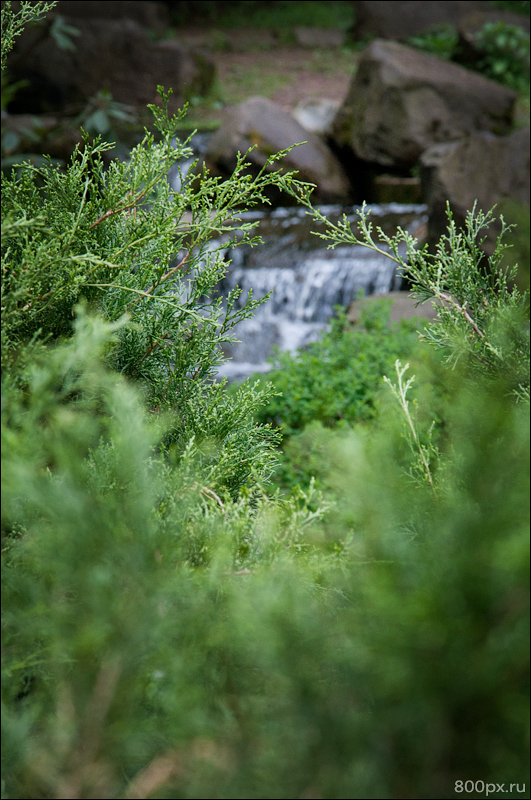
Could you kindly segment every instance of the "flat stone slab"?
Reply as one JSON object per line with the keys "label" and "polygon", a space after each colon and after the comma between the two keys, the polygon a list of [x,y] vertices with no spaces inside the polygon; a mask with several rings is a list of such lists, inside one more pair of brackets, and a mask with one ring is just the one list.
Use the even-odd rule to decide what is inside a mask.
{"label": "flat stone slab", "polygon": [[408,292],[396,291],[388,293],[368,296],[352,302],[349,307],[347,317],[350,322],[354,324],[360,322],[362,311],[379,299],[385,298],[392,301],[390,313],[390,321],[397,322],[403,319],[410,319],[417,317],[432,322],[437,320],[437,310],[435,301],[427,301],[417,306],[418,300],[409,296]]}

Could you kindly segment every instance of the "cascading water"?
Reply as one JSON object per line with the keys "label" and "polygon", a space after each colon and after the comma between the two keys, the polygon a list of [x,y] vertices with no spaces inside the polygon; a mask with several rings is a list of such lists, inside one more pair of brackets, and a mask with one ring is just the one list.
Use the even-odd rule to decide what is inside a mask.
{"label": "cascading water", "polygon": [[[245,212],[240,215],[243,221],[259,221],[255,233],[263,237],[263,245],[252,247],[246,244],[224,250],[222,241],[212,242],[212,249],[221,250],[228,264],[227,275],[218,288],[219,296],[226,297],[237,285],[243,290],[238,302],[242,306],[251,290],[254,299],[261,299],[271,292],[271,297],[257,309],[254,316],[238,324],[233,331],[240,343],[224,346],[224,354],[228,360],[219,371],[219,377],[225,376],[231,380],[244,378],[255,372],[266,372],[271,366],[266,359],[272,355],[274,346],[293,352],[315,340],[333,315],[336,306],[347,307],[361,292],[365,295],[381,294],[400,289],[402,279],[391,259],[360,246],[341,246],[329,251],[325,242],[313,233],[320,229],[302,208],[278,208],[271,211]],[[425,205],[369,205],[372,219],[391,236],[400,227],[416,235],[427,219]],[[359,207],[328,206],[319,208],[324,216],[337,222],[345,213],[350,223],[356,222]],[[169,184],[177,191],[193,160],[193,158],[174,167],[168,175]],[[197,155],[201,155],[208,141],[208,134],[194,136],[192,143]]]}
{"label": "cascading water", "polygon": [[[274,346],[293,352],[315,340],[333,315],[336,306],[347,307],[360,293],[364,295],[381,294],[400,289],[402,280],[393,260],[361,246],[340,246],[330,251],[323,240],[313,234],[315,224],[302,209],[280,208],[270,212],[248,213],[244,215],[245,221],[260,219],[257,231],[264,240],[264,245],[253,248],[247,245],[225,250],[225,259],[230,262],[226,277],[219,286],[219,292],[224,298],[237,285],[243,290],[239,300],[242,305],[252,288],[253,298],[259,299],[271,292],[271,297],[257,309],[254,317],[239,323],[233,331],[241,343],[225,347],[224,352],[229,360],[220,371],[220,376],[238,380],[254,372],[267,371],[270,367],[266,360],[272,354]],[[387,234],[394,233],[398,225],[414,234],[426,220],[426,207],[391,204],[384,206],[370,206],[371,215]],[[359,208],[330,206],[319,210],[328,218],[336,220],[345,213],[350,222],[355,222]]]}

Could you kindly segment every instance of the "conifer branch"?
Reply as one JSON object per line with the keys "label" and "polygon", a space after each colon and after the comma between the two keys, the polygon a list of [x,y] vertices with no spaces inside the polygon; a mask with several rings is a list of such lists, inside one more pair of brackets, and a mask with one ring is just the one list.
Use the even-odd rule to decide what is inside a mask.
{"label": "conifer branch", "polygon": [[212,320],[206,319],[192,309],[182,305],[179,305],[170,301],[166,298],[151,294],[134,288],[116,284],[108,283],[87,283],[85,286],[101,288],[111,288],[129,292],[158,301],[194,318],[199,321],[208,323],[215,324]]}
{"label": "conifer branch", "polygon": [[171,338],[166,334],[155,342],[143,355],[138,363],[137,369],[134,371],[136,375],[140,366],[149,355],[164,341]]}
{"label": "conifer branch", "polygon": [[190,254],[190,250],[188,250],[182,260],[177,265],[162,276],[160,280],[155,283],[150,287],[146,290],[146,294],[149,294],[156,288],[180,269],[184,266],[188,259]]}
{"label": "conifer branch", "polygon": [[420,442],[419,436],[409,410],[409,402],[407,398],[407,394],[416,377],[410,377],[404,385],[402,380],[409,367],[409,363],[402,367],[401,361],[397,359],[395,363],[395,368],[398,379],[398,386],[394,385],[386,375],[383,379],[388,385],[398,401],[401,407],[412,435],[416,450],[420,457],[422,465],[422,470],[432,489],[435,489],[435,487],[425,449]]}
{"label": "conifer branch", "polygon": [[107,211],[92,224],[90,226],[91,231],[105,220],[114,215],[130,209],[136,206],[138,203],[156,183],[164,175],[161,175],[149,186],[132,202],[115,209],[110,209]]}
{"label": "conifer branch", "polygon": [[[445,293],[441,292],[437,292],[435,296],[446,302],[447,302],[454,306],[459,312],[463,314],[466,319],[476,332],[481,339],[484,339],[485,337],[484,333],[479,329],[475,322],[465,308],[459,304],[456,300],[449,295]],[[486,306],[487,305],[485,300],[484,302]]]}

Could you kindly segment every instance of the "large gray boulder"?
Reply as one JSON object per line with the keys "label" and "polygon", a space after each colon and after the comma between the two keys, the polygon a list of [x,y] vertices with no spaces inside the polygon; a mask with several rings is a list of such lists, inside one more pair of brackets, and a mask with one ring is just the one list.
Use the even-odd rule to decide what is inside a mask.
{"label": "large gray boulder", "polygon": [[[463,226],[467,212],[472,210],[476,200],[478,208],[486,212],[494,206],[509,200],[513,203],[530,206],[530,128],[522,128],[506,137],[498,137],[486,132],[478,132],[461,141],[435,146],[425,152],[421,160],[421,176],[429,209],[428,240],[432,247],[447,228],[446,203],[449,202],[457,225]],[[491,252],[497,229],[495,225],[485,245],[486,252]]]}
{"label": "large gray boulder", "polygon": [[396,2],[396,0],[356,0],[354,4],[355,8],[355,23],[351,33],[356,40],[368,36],[400,40],[418,34],[436,25],[444,24],[458,26],[463,17],[475,11],[487,11],[493,7],[487,2],[477,2],[473,0],[445,0],[445,2],[419,2],[415,0],[408,2]]}
{"label": "large gray boulder", "polygon": [[170,25],[169,13],[165,3],[154,0],[59,0],[55,8],[55,13],[68,17],[74,17],[80,19],[92,19],[96,18],[114,20],[127,18],[135,21],[144,27],[162,34]]}
{"label": "large gray boulder", "polygon": [[388,166],[407,168],[417,163],[423,152],[434,144],[460,139],[477,130],[485,130],[501,136],[509,132],[517,94],[495,82],[453,63],[441,60],[398,43],[379,39],[371,43],[362,54],[357,72],[352,82],[347,96],[334,121],[334,138],[340,146],[351,147],[357,156],[366,161]]}
{"label": "large gray boulder", "polygon": [[[275,103],[263,97],[253,97],[236,106],[226,110],[222,125],[210,140],[205,157],[206,166],[216,175],[229,176],[235,167],[238,152],[244,154],[252,145],[257,146],[248,157],[251,163],[257,170],[263,167],[270,155],[298,143],[307,142],[293,149],[280,163],[285,170],[298,170],[298,179],[317,184],[312,199],[318,202],[331,202],[348,201],[350,184],[340,164],[331,151],[319,137],[305,129],[288,113]],[[280,162],[275,162],[270,169],[278,169]]]}
{"label": "large gray boulder", "polygon": [[[24,31],[8,60],[8,69],[12,80],[28,79],[31,86],[38,87],[41,97],[49,98],[48,107],[27,109],[35,113],[58,110],[66,104],[86,103],[87,99],[103,89],[110,91],[115,100],[141,109],[157,100],[157,84],[174,91],[170,106],[173,111],[192,95],[205,95],[215,76],[215,66],[204,53],[189,48],[174,40],[154,42],[149,38],[147,29],[138,22],[130,18],[112,19],[77,17],[65,17],[65,22],[79,30],[81,35],[72,38],[76,49],[60,49],[47,29],[29,28]],[[23,101],[25,89],[19,94]]]}

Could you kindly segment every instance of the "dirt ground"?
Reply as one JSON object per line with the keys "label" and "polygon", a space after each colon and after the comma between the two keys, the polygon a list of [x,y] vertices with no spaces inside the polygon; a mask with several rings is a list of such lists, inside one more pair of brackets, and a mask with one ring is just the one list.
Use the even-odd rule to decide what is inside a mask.
{"label": "dirt ground", "polygon": [[[233,85],[241,75],[249,77],[256,75],[253,88],[258,94],[260,87],[274,101],[287,110],[294,108],[300,101],[319,98],[340,102],[344,99],[350,84],[351,74],[344,68],[331,69],[328,59],[317,51],[309,52],[304,48],[279,47],[267,54],[253,53],[230,53],[216,54],[220,85]],[[272,85],[274,79],[283,84],[275,89]]]}
{"label": "dirt ground", "polygon": [[344,99],[356,68],[358,53],[344,46],[330,47],[324,46],[306,47],[293,43],[282,43],[274,32],[249,29],[231,32],[193,29],[179,30],[179,40],[205,49],[217,67],[217,81],[210,98],[198,99],[195,112],[217,111],[222,106],[240,102],[253,95],[261,95],[269,98],[288,111],[304,100],[323,98],[339,103]]}

